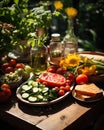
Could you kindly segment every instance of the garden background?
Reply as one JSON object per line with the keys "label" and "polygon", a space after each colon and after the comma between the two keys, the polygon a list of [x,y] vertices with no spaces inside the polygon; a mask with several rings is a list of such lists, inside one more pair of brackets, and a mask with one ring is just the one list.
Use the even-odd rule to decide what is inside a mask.
{"label": "garden background", "polygon": [[[76,8],[78,11],[78,15],[75,21],[75,34],[77,35],[79,47],[86,51],[99,51],[104,52],[104,5],[104,1],[102,0],[84,0],[86,1],[80,0],[59,0],[61,1],[66,5],[72,6]],[[46,4],[46,1],[44,0],[5,0],[1,0],[0,3],[0,22],[4,22],[13,24],[14,26],[18,26],[20,22],[20,19],[18,9],[16,10],[13,8],[16,6],[12,6],[17,3],[18,3],[18,6],[21,11],[19,12],[25,12],[26,14],[26,10],[33,8],[43,4]],[[59,17],[56,18],[54,17],[50,26],[50,33],[54,33],[55,32],[60,33],[62,37],[65,35],[65,32],[67,28],[67,24],[66,21],[64,21]],[[49,5],[48,9],[49,8],[52,12],[53,10],[53,5]],[[4,42],[6,42],[9,44],[10,40],[9,42],[10,39],[6,38]],[[0,48],[2,47],[2,38],[4,38],[3,36],[0,40],[1,43]],[[54,2],[54,0],[51,0],[51,2]],[[48,40],[47,45],[49,42]],[[47,1],[50,2],[50,0]]]}

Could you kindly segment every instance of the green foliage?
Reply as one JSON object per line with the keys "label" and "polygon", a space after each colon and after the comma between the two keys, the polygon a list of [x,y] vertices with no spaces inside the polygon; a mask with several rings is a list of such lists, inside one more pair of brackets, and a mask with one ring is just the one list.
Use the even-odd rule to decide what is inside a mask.
{"label": "green foliage", "polygon": [[103,0],[99,0],[99,1],[92,2],[88,0],[83,2],[84,1],[80,0],[79,5],[79,10],[78,19],[79,23],[78,28],[78,33],[80,34],[78,34],[80,38],[79,39],[79,46],[83,48],[85,49],[83,50],[92,51],[104,51],[103,38],[102,34],[104,30],[102,27],[104,22],[104,7],[103,9],[104,2]]}
{"label": "green foliage", "polygon": [[10,6],[9,7],[7,2],[7,5],[3,3],[2,2],[2,6],[4,7],[0,8],[0,21],[10,23],[12,23],[15,27],[10,38],[8,35],[8,37],[10,40],[7,39],[7,36],[2,37],[1,42],[4,38],[6,40],[4,41],[3,41],[1,45],[3,50],[4,43],[8,50],[9,51],[10,46],[8,49],[8,41],[12,47],[18,46],[23,47],[20,41],[22,40],[31,38],[29,34],[32,33],[33,33],[39,28],[44,28],[46,35],[48,32],[48,31],[51,19],[52,19],[51,11],[48,8],[48,3],[45,3],[45,5],[40,5],[42,6],[35,7],[35,5],[34,4],[34,8],[30,9],[28,7],[28,1],[30,0],[16,0],[12,1],[15,2]]}

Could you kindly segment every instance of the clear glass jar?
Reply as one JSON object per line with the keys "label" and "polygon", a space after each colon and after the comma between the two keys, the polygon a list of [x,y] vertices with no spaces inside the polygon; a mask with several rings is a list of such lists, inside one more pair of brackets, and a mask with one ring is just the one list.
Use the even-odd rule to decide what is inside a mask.
{"label": "clear glass jar", "polygon": [[30,53],[31,62],[31,66],[36,74],[39,74],[46,70],[47,66],[47,49],[45,45],[43,44],[39,46],[38,44],[38,40],[37,39],[35,46],[36,47],[31,48]]}
{"label": "clear glass jar", "polygon": [[72,18],[68,18],[68,29],[65,37],[64,38],[63,43],[64,41],[64,48],[65,46],[64,54],[65,58],[68,54],[76,53],[78,50],[78,40],[75,34],[74,33],[73,20]]}
{"label": "clear glass jar", "polygon": [[64,47],[60,39],[60,34],[56,33],[52,34],[51,37],[50,46],[49,44],[50,48],[50,63],[53,64],[59,64],[61,58],[62,59],[64,55]]}

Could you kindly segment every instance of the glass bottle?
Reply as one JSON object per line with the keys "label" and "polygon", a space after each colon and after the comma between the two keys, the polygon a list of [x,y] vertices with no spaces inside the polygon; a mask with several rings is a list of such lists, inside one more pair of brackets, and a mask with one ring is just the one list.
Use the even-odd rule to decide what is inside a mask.
{"label": "glass bottle", "polygon": [[51,39],[50,43],[49,47],[50,45],[50,63],[53,64],[57,64],[55,65],[59,64],[61,58],[62,59],[64,55],[64,47],[60,39],[60,34],[56,33],[55,33],[51,35]]}
{"label": "glass bottle", "polygon": [[65,57],[69,54],[76,53],[78,49],[78,40],[75,34],[74,33],[73,19],[72,18],[68,18],[68,28],[67,33],[63,40],[65,49],[64,51],[64,55]]}
{"label": "glass bottle", "polygon": [[39,74],[45,71],[47,67],[47,50],[46,46],[45,46],[43,41],[41,41],[39,35],[37,39],[35,39],[35,46],[31,48],[30,53],[31,62],[31,66],[36,74]]}

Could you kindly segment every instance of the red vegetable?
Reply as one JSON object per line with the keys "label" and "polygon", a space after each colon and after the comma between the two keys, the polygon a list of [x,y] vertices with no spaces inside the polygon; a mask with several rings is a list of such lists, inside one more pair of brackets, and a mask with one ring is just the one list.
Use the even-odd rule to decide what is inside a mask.
{"label": "red vegetable", "polygon": [[61,89],[60,89],[58,93],[61,97],[62,96],[65,94],[65,91]]}
{"label": "red vegetable", "polygon": [[57,68],[56,66],[52,65],[47,68],[47,72],[50,72],[55,73]]}
{"label": "red vegetable", "polygon": [[88,76],[84,74],[79,74],[76,78],[76,83],[80,85],[83,84],[88,83]]}
{"label": "red vegetable", "polygon": [[17,63],[16,66],[17,69],[20,68],[24,69],[25,67],[26,66],[22,63]]}
{"label": "red vegetable", "polygon": [[52,86],[53,87],[65,85],[66,81],[65,77],[59,74],[53,73],[44,73],[39,76],[40,82],[46,82],[47,84],[47,86]]}
{"label": "red vegetable", "polygon": [[11,67],[7,67],[5,70],[5,74],[6,73],[14,72],[14,68],[10,66]]}
{"label": "red vegetable", "polygon": [[0,88],[0,103],[5,103],[3,102],[9,101],[7,100],[11,97],[12,93],[11,89],[10,89],[8,84],[2,84]]}
{"label": "red vegetable", "polygon": [[14,67],[15,67],[17,63],[15,59],[11,59],[10,62],[10,64]]}

